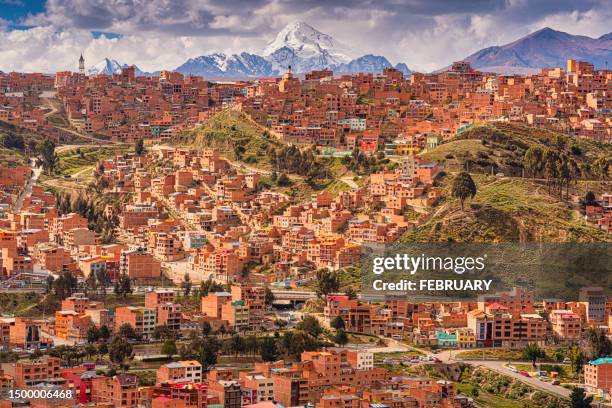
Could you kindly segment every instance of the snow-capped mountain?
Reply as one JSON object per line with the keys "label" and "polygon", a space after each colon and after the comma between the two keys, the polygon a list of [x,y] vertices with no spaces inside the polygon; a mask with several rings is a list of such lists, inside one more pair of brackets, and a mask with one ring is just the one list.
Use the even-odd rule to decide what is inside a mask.
{"label": "snow-capped mountain", "polygon": [[[296,22],[288,25],[280,31],[273,41],[268,44],[261,55],[245,53],[227,55],[222,53],[205,55],[189,59],[175,70],[184,74],[202,75],[213,79],[218,78],[234,78],[274,76],[284,73],[290,65],[295,73],[305,73],[313,70],[330,69],[340,73],[373,72],[381,72],[385,68],[393,66],[384,56],[365,55],[352,59],[353,51],[330,36],[319,31],[304,22]],[[395,67],[406,75],[411,73],[405,63],[399,63]]]}
{"label": "snow-capped mountain", "polygon": [[586,36],[569,34],[546,27],[508,44],[497,46],[487,47],[465,58],[474,67],[484,71],[501,72],[512,72],[521,73],[539,70],[546,67],[564,67],[567,59],[585,60],[593,63],[596,67],[604,68],[606,61],[612,61],[612,32],[597,38],[593,38]]}
{"label": "snow-capped mountain", "polygon": [[[123,68],[127,68],[130,64],[121,64],[116,60],[108,58],[103,58],[105,59],[101,61],[87,70],[89,75],[92,76],[103,74],[110,75],[116,74],[120,74]],[[142,76],[147,75],[136,66],[135,72],[137,76]]]}
{"label": "snow-capped mountain", "polygon": [[268,44],[263,52],[263,56],[271,62],[274,69],[282,71],[286,70],[290,64],[298,72],[306,72],[315,69],[337,66],[350,62],[350,56],[351,52],[348,47],[338,42],[332,37],[317,30],[303,22],[296,22],[288,25],[279,32],[275,39]]}
{"label": "snow-capped mountain", "polygon": [[223,53],[217,53],[189,59],[183,64],[175,69],[176,71],[185,74],[199,75],[216,78],[219,77],[232,77],[236,78],[243,77],[257,77],[273,75],[272,64],[268,61],[257,55],[244,52],[237,54],[227,55]]}
{"label": "snow-capped mountain", "polygon": [[[334,67],[334,71],[341,73],[373,72],[381,72],[386,68],[390,68],[394,66],[383,56],[379,56],[368,54],[352,60],[347,63],[338,65]],[[412,71],[403,63],[399,63],[394,67],[406,75],[410,75]]]}

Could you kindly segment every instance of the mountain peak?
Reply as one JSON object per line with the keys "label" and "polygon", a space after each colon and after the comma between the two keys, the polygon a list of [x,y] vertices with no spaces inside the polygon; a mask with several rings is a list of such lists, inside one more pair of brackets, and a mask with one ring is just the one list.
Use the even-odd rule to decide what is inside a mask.
{"label": "mountain peak", "polygon": [[574,59],[592,62],[597,67],[603,67],[612,57],[612,46],[608,40],[612,39],[612,35],[605,35],[599,38],[593,38],[582,35],[575,35],[545,27],[526,36],[507,44],[485,48],[465,58],[473,67],[478,69],[505,73],[512,72],[523,73],[527,70],[535,71],[547,67],[564,67],[567,59]]}
{"label": "mountain peak", "polygon": [[545,27],[543,28],[538,30],[532,33],[525,38],[537,38],[541,39],[554,38],[560,38],[569,36],[569,34],[565,32],[561,31],[555,30],[549,27]]}
{"label": "mountain peak", "polygon": [[319,58],[330,59],[334,62],[346,62],[350,59],[347,55],[351,53],[348,48],[329,35],[319,31],[305,22],[301,21],[297,21],[286,25],[266,47],[263,53],[264,56],[269,56],[282,49],[286,49],[290,51],[301,58]]}

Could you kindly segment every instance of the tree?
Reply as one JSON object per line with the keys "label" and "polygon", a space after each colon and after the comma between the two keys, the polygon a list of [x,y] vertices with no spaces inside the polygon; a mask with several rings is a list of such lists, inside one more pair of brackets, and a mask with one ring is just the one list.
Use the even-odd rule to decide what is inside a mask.
{"label": "tree", "polygon": [[267,286],[265,288],[265,305],[269,307],[272,306],[272,305],[274,301],[274,294],[271,289]]}
{"label": "tree", "polygon": [[275,319],[273,323],[277,328],[281,329],[287,326],[287,321],[282,319]]}
{"label": "tree", "polygon": [[144,140],[145,139],[138,139],[135,143],[135,153],[137,156],[141,156],[145,153]]}
{"label": "tree", "polygon": [[103,343],[99,345],[97,349],[100,356],[103,356],[108,353],[108,345],[105,343]]}
{"label": "tree", "polygon": [[291,182],[289,178],[285,173],[281,173],[278,177],[276,183],[277,181],[277,185],[282,187],[287,186],[288,186],[292,183]]}
{"label": "tree", "polygon": [[341,316],[337,316],[330,322],[331,327],[337,330],[344,329],[345,327],[345,323]]}
{"label": "tree", "polygon": [[589,359],[596,359],[601,357],[605,357],[612,354],[612,344],[603,330],[599,330],[590,326],[588,329],[583,332],[580,343],[584,352]]}
{"label": "tree", "polygon": [[53,288],[53,284],[55,279],[53,275],[48,275],[45,281],[46,292],[49,293]]}
{"label": "tree", "polygon": [[190,291],[191,293],[192,284],[189,273],[185,273],[181,286],[183,290],[184,296],[189,296]]}
{"label": "tree", "polygon": [[316,271],[317,285],[316,290],[318,297],[324,297],[331,293],[338,292],[340,285],[339,280],[336,273],[325,268],[322,268]]}
{"label": "tree", "polygon": [[577,387],[572,390],[570,397],[571,408],[589,408],[592,406],[593,396],[586,396],[585,389]]}
{"label": "tree", "polygon": [[578,373],[582,372],[583,366],[586,360],[584,354],[580,348],[580,347],[575,346],[568,349],[568,356],[570,360],[571,364],[572,371]]}
{"label": "tree", "polygon": [[95,275],[96,279],[102,292],[103,298],[107,297],[106,296],[106,288],[110,282],[108,272],[105,266],[95,271]]}
{"label": "tree", "polygon": [[85,352],[89,359],[90,358],[97,354],[97,348],[92,344],[87,344],[85,347]]}
{"label": "tree", "polygon": [[176,344],[174,340],[166,340],[162,345],[161,350],[161,354],[162,354],[166,355],[168,359],[171,359],[173,355],[177,354],[177,348]]}
{"label": "tree", "polygon": [[278,350],[275,339],[271,337],[265,337],[262,342],[260,349],[260,355],[263,361],[267,362],[276,361],[278,357]]}
{"label": "tree", "polygon": [[219,343],[216,338],[212,337],[206,337],[194,345],[197,352],[197,358],[200,363],[206,371],[210,366],[216,364],[217,360],[217,355],[220,348]]}
{"label": "tree", "polygon": [[459,199],[461,206],[461,210],[465,209],[464,208],[464,201],[468,198],[472,198],[476,195],[477,191],[476,186],[472,178],[468,172],[462,172],[457,175],[453,181],[452,190],[452,196]]}
{"label": "tree", "polygon": [[207,321],[204,321],[202,324],[202,334],[204,337],[208,337],[211,333],[212,332],[212,328],[211,324]]}
{"label": "tree", "polygon": [[212,280],[212,278],[207,279],[209,280],[203,281],[201,282],[199,292],[200,290],[200,296],[204,297],[208,295],[208,293],[213,292],[218,292],[223,290],[223,286],[220,284]]}
{"label": "tree", "polygon": [[88,329],[87,334],[87,339],[88,343],[93,343],[97,342],[100,338],[100,331],[96,326],[92,326]]}
{"label": "tree", "polygon": [[523,164],[526,170],[531,174],[532,178],[534,178],[542,171],[543,161],[543,154],[542,149],[538,146],[531,146],[525,153],[523,160]]}
{"label": "tree", "polygon": [[152,334],[153,338],[162,340],[166,340],[173,339],[174,337],[174,333],[168,326],[164,324],[165,325],[156,326]]}
{"label": "tree", "polygon": [[241,335],[235,334],[229,340],[229,349],[237,355],[240,353],[244,352],[244,348],[245,344],[244,340]]}
{"label": "tree", "polygon": [[133,349],[131,344],[124,338],[120,336],[116,336],[111,343],[109,347],[109,357],[112,363],[122,366],[126,359],[130,358],[132,355]]}
{"label": "tree", "polygon": [[536,343],[529,343],[523,350],[522,354],[524,358],[531,361],[533,366],[536,367],[536,362],[538,358],[544,358],[545,354],[544,350],[539,347]]}
{"label": "tree", "polygon": [[343,329],[339,329],[336,334],[334,338],[334,340],[337,344],[342,346],[348,343],[349,340],[346,331]]}
{"label": "tree", "polygon": [[301,330],[307,333],[316,338],[321,334],[323,330],[317,318],[313,317],[315,316],[308,315],[301,321],[297,324],[297,329]]}
{"label": "tree", "polygon": [[38,150],[39,150],[41,158],[43,170],[48,174],[52,173],[55,169],[57,161],[57,157],[55,153],[55,143],[48,139],[45,139],[39,146]]}
{"label": "tree", "polygon": [[118,332],[119,336],[120,336],[127,339],[138,339],[138,335],[135,331],[133,327],[128,323],[123,323],[119,328]]}
{"label": "tree", "polygon": [[75,276],[71,272],[67,271],[63,273],[57,278],[53,282],[53,289],[57,298],[60,300],[62,300],[71,295],[74,289],[76,289],[78,282]]}
{"label": "tree", "polygon": [[347,288],[345,292],[345,296],[348,296],[350,300],[351,299],[356,299],[357,297],[357,293],[354,288],[350,287],[348,288]]}
{"label": "tree", "polygon": [[99,338],[104,339],[108,339],[110,336],[110,332],[109,328],[105,325],[102,325],[99,330]]}
{"label": "tree", "polygon": [[588,191],[585,196],[584,200],[584,204],[587,205],[593,205],[595,202],[596,204],[596,198],[595,194],[591,191]]}
{"label": "tree", "polygon": [[593,164],[593,170],[595,174],[600,181],[604,181],[608,178],[610,165],[611,160],[604,156],[597,159]]}
{"label": "tree", "polygon": [[124,300],[128,294],[132,293],[131,282],[130,278],[127,274],[123,273],[116,282],[114,289],[116,296],[121,296]]}

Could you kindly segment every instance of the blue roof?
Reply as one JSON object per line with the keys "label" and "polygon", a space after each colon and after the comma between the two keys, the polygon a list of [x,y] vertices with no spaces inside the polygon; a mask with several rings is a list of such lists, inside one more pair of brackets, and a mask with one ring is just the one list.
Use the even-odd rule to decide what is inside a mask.
{"label": "blue roof", "polygon": [[612,357],[603,357],[605,358],[600,358],[590,362],[589,364],[595,365],[606,364],[612,364]]}

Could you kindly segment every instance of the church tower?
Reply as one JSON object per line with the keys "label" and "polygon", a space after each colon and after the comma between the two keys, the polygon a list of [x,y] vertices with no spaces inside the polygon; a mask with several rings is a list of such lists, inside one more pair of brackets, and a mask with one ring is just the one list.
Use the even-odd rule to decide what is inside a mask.
{"label": "church tower", "polygon": [[79,72],[82,74],[86,73],[85,72],[85,67],[83,55],[81,54],[80,58],[79,59]]}

